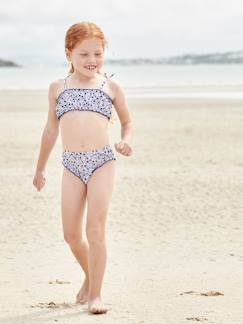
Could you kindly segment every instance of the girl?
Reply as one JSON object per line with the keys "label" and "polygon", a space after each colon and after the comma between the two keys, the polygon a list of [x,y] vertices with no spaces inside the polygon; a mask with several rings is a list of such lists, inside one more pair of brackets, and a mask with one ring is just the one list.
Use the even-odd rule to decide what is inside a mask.
{"label": "girl", "polygon": [[[106,263],[106,248],[105,229],[108,209],[113,189],[115,175],[116,159],[108,137],[108,123],[112,115],[112,105],[114,106],[121,124],[121,140],[114,145],[117,152],[125,156],[130,156],[132,152],[133,126],[124,93],[119,84],[101,73],[104,60],[104,52],[107,42],[102,31],[96,24],[89,22],[82,22],[73,25],[68,29],[65,39],[65,51],[67,59],[71,64],[70,74],[62,80],[58,80],[50,84],[49,91],[49,108],[47,121],[41,139],[41,144],[33,184],[39,192],[44,186],[46,181],[45,174],[45,168],[49,156],[58,136],[60,126],[63,150],[62,157],[63,168],[61,201],[62,219],[64,238],[83,270],[85,275],[83,284],[76,298],[77,303],[82,303],[88,302],[88,311],[95,314],[106,313],[109,309],[103,302],[101,296],[101,290]],[[86,230],[87,242],[82,236],[82,220],[87,200],[87,221]]]}

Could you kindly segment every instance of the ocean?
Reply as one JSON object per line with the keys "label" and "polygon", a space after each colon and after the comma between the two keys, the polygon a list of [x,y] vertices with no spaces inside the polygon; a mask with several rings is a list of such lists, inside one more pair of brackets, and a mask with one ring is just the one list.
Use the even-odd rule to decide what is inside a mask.
{"label": "ocean", "polygon": [[[104,71],[109,75],[113,73],[115,74],[114,78],[126,89],[129,96],[160,97],[195,97],[200,96],[205,97],[238,98],[243,99],[243,65],[134,65],[120,66],[122,65],[104,65]],[[64,78],[68,73],[68,66],[54,67],[46,67],[0,68],[0,89],[47,89],[50,83],[57,79]]]}

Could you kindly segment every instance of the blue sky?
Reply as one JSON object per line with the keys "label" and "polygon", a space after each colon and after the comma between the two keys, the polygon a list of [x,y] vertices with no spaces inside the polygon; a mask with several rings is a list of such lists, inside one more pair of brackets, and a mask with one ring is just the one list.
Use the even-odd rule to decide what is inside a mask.
{"label": "blue sky", "polygon": [[138,0],[93,0],[85,1],[41,0],[37,1],[25,0],[9,0],[0,2],[0,32],[1,52],[0,57],[6,59],[13,59],[21,63],[28,63],[65,62],[64,49],[63,50],[65,33],[69,26],[78,21],[91,21],[97,23],[104,31],[109,43],[109,47],[106,57],[115,58],[157,57],[190,53],[205,53],[218,51],[243,50],[242,40],[243,36],[243,1],[237,0],[152,0],[148,1]]}

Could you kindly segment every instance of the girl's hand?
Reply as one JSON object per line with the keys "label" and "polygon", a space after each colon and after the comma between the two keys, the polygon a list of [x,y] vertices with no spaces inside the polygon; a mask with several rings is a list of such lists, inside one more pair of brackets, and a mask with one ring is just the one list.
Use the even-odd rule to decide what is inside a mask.
{"label": "girl's hand", "polygon": [[45,176],[45,172],[43,171],[36,171],[33,181],[33,184],[37,189],[39,191],[44,187],[46,180]]}
{"label": "girl's hand", "polygon": [[116,151],[123,155],[128,156],[132,155],[133,151],[132,146],[131,148],[131,144],[123,140],[122,139],[119,143],[115,143],[115,147]]}

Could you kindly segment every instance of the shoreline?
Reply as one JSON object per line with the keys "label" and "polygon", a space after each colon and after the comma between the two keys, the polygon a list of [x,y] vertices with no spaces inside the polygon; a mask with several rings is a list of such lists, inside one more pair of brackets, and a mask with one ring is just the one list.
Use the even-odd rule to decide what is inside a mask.
{"label": "shoreline", "polygon": [[[243,105],[243,92],[239,92],[243,87],[239,86],[237,87],[223,87],[212,88],[192,87],[184,88],[186,87],[177,88],[179,87],[151,88],[142,88],[124,89],[128,104],[132,107],[138,105],[145,107],[151,104],[157,107],[171,107],[176,106],[181,107],[186,106],[195,107],[195,108],[214,104],[215,107],[224,107],[233,104],[237,106]],[[45,89],[26,90],[28,89],[10,90],[2,90],[0,92],[0,112],[45,111],[48,109],[48,91]]]}

